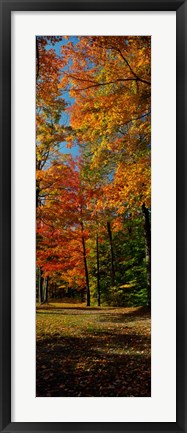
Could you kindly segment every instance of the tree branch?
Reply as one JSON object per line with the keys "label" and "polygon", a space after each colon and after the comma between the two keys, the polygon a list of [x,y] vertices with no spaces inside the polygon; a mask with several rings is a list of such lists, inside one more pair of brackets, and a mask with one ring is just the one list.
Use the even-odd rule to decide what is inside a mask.
{"label": "tree branch", "polygon": [[74,91],[78,91],[87,90],[87,89],[101,86],[105,86],[110,84],[114,84],[118,82],[136,81],[137,81],[137,78],[130,77],[132,78],[119,78],[113,81],[111,81],[103,83],[96,83],[91,85],[84,88],[78,88],[74,89]]}
{"label": "tree branch", "polygon": [[114,47],[110,47],[110,49],[112,49],[118,52],[126,64],[129,68],[131,72],[136,79],[136,80],[144,83],[148,85],[152,85],[150,84],[152,83],[144,79],[139,77],[134,71],[128,61],[119,48]]}
{"label": "tree branch", "polygon": [[[143,114],[135,118],[130,119],[130,120],[123,124],[125,125],[122,126],[125,126],[132,122],[133,121],[139,120],[149,115],[150,113],[151,115],[151,111],[148,112]],[[126,135],[120,128],[119,131],[122,135]]]}

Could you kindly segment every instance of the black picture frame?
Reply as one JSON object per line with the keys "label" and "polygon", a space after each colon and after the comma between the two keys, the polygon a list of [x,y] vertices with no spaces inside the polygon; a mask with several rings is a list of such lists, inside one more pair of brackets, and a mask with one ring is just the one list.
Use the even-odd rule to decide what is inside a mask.
{"label": "black picture frame", "polygon": [[[0,72],[1,93],[0,102],[0,117],[1,121],[0,128],[1,137],[0,154],[0,173],[1,177],[0,186],[0,276],[1,280],[0,301],[1,314],[0,327],[0,377],[1,381],[0,390],[0,432],[73,432],[83,431],[94,432],[154,432],[187,432],[187,383],[186,354],[187,347],[186,340],[186,276],[187,270],[186,261],[187,234],[186,211],[186,199],[185,192],[187,185],[186,165],[187,157],[187,146],[185,142],[187,121],[185,112],[186,104],[186,80],[185,73],[187,69],[186,35],[187,27],[187,6],[186,1],[172,0],[127,0],[68,0],[42,0],[18,1],[0,0],[0,15],[1,19]],[[177,390],[176,394],[177,408],[177,422],[160,422],[102,423],[96,422],[82,423],[22,422],[11,422],[11,11],[67,11],[65,10],[81,11],[176,11],[177,27],[177,162],[176,166],[177,172],[177,305],[176,309],[177,323]]]}

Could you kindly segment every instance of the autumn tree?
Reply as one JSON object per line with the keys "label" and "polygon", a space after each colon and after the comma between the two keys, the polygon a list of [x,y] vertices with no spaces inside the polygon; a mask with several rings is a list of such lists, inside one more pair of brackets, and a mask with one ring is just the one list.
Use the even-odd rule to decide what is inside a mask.
{"label": "autumn tree", "polygon": [[[150,251],[150,223],[149,219],[150,209],[150,143],[151,81],[150,72],[151,68],[150,57],[151,41],[150,37],[112,37],[87,37],[79,37],[78,43],[69,42],[62,50],[62,64],[67,66],[62,79],[62,86],[67,86],[70,90],[71,96],[76,99],[70,109],[71,123],[73,134],[70,138],[70,144],[75,138],[80,145],[88,146],[90,150],[90,168],[107,166],[110,173],[108,185],[105,186],[105,206],[113,208],[115,203],[116,212],[121,215],[128,209],[132,212],[142,210],[144,217],[145,239],[148,276],[148,288],[150,300],[150,266],[151,262]],[[98,201],[97,207],[103,204]]]}
{"label": "autumn tree", "polygon": [[[36,208],[40,207],[44,204],[44,199],[41,195],[41,184],[42,172],[55,155],[60,143],[64,138],[65,132],[65,128],[60,122],[61,117],[66,105],[62,97],[60,85],[61,71],[59,59],[54,49],[49,47],[61,39],[58,37],[36,37]],[[42,270],[38,267],[38,276],[39,298],[40,302],[44,299],[47,300],[47,292],[48,280],[42,277]],[[43,291],[44,296],[41,295]]]}
{"label": "autumn tree", "polygon": [[[97,296],[98,304],[104,301],[120,303],[138,302],[140,292],[142,301],[150,303],[151,260],[150,201],[150,116],[151,110],[150,92],[151,88],[150,65],[150,56],[151,42],[150,37],[85,36],[76,38],[76,42],[67,38],[66,45],[62,44],[61,55],[57,54],[54,46],[61,38],[38,37],[36,43],[36,66],[37,104],[36,111],[37,225],[37,263],[46,288],[50,281],[61,278],[67,286],[74,286],[78,290],[86,289],[88,307],[90,303],[90,295]],[[76,161],[71,157],[61,155],[58,151],[59,145],[64,140],[69,148],[78,144],[80,156]],[[70,124],[65,127],[62,123],[62,115],[64,111],[70,115]],[[62,96],[65,90],[72,98],[68,108]],[[148,296],[144,292],[146,267]]]}
{"label": "autumn tree", "polygon": [[66,104],[62,96],[60,85],[61,71],[59,58],[53,49],[48,49],[48,43],[50,42],[54,43],[59,39],[54,37],[36,37],[36,116],[36,177],[36,206],[38,206],[38,202],[40,190],[39,184],[40,182],[38,172],[43,169],[55,152],[59,144],[64,140],[64,126],[59,123]]}
{"label": "autumn tree", "polygon": [[45,274],[51,271],[57,270],[61,271],[64,280],[70,284],[74,281],[79,284],[80,289],[86,286],[87,300],[87,305],[90,306],[89,272],[88,274],[86,241],[88,236],[87,220],[89,219],[87,208],[87,202],[89,198],[88,191],[83,189],[83,185],[78,168],[80,164],[76,163],[70,156],[65,159],[61,158],[56,161],[44,172],[41,187],[43,191],[45,199],[45,203],[38,211],[38,217],[41,222],[38,229],[38,234],[42,235],[42,248],[39,254],[39,263],[45,271]]}

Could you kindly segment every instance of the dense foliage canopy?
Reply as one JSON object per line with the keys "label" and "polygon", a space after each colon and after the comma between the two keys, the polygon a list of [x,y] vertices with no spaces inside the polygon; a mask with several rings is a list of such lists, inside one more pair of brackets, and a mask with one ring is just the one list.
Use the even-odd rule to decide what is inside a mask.
{"label": "dense foliage canopy", "polygon": [[[151,39],[147,36],[81,36],[77,37],[36,37],[36,195],[37,217],[37,294],[40,302],[48,300],[48,294],[52,297],[72,296],[87,300],[87,304],[126,306],[150,304],[151,272],[151,234],[150,227],[151,205],[151,118]],[[78,145],[79,152],[77,157],[74,150]],[[62,144],[66,146],[66,152],[62,152]]]}

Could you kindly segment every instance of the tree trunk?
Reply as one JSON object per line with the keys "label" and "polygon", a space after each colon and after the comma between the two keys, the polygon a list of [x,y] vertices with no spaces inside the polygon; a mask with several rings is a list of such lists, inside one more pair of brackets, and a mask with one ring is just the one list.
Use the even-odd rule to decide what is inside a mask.
{"label": "tree trunk", "polygon": [[110,245],[111,257],[111,272],[112,284],[114,287],[115,283],[115,274],[114,259],[114,255],[113,244],[111,228],[110,222],[107,222],[107,226],[109,238]]}
{"label": "tree trunk", "polygon": [[147,279],[148,297],[148,306],[151,307],[151,226],[149,216],[149,212],[144,203],[142,206],[142,209],[144,217],[144,223],[145,243],[145,253],[147,272]]}
{"label": "tree trunk", "polygon": [[46,280],[46,303],[48,303],[48,295],[49,281],[49,277],[47,277]]}
{"label": "tree trunk", "polygon": [[97,294],[98,302],[98,306],[100,306],[100,271],[99,254],[99,245],[98,238],[98,234],[97,232],[96,239],[96,244],[97,260]]}
{"label": "tree trunk", "polygon": [[86,250],[84,234],[84,226],[82,220],[81,222],[82,239],[83,253],[84,264],[85,272],[86,283],[87,299],[87,306],[90,306],[90,296],[89,279],[87,263]]}
{"label": "tree trunk", "polygon": [[[38,276],[38,302],[41,303],[42,303],[42,284],[43,286],[42,272],[40,268],[37,269],[39,269]],[[40,182],[36,181],[36,211],[39,205],[39,183]],[[36,241],[37,243],[37,238]]]}
{"label": "tree trunk", "polygon": [[48,303],[48,281],[49,277],[45,277],[43,280],[43,301],[44,303]]}
{"label": "tree trunk", "polygon": [[42,303],[44,298],[43,293],[43,288],[44,282],[43,273],[41,269],[40,272],[40,285],[41,299],[41,303]]}
{"label": "tree trunk", "polygon": [[47,302],[46,301],[46,290],[45,292],[46,285],[46,279],[44,276],[43,281],[43,285],[42,289],[43,295],[43,303]]}
{"label": "tree trunk", "polygon": [[38,268],[38,301],[41,305],[42,301],[42,273],[40,268]]}
{"label": "tree trunk", "polygon": [[39,206],[39,201],[40,187],[39,181],[37,179],[36,184],[36,210]]}

